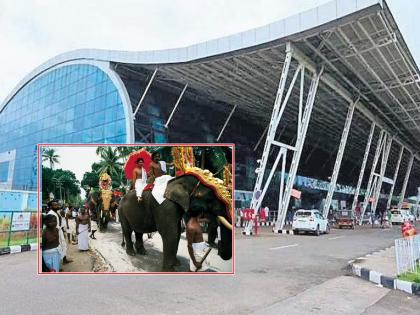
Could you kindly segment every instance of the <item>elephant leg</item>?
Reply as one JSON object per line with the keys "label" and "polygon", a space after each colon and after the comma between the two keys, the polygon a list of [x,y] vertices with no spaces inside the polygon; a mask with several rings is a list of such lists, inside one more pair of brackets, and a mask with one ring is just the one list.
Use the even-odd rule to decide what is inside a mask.
{"label": "elephant leg", "polygon": [[146,255],[147,253],[147,252],[144,246],[143,241],[143,233],[141,233],[135,232],[136,241],[135,244],[135,248],[137,253],[141,255]]}
{"label": "elephant leg", "polygon": [[124,229],[124,235],[126,243],[126,252],[128,255],[135,256],[135,252],[133,247],[133,243],[131,238],[132,234],[132,232],[131,228],[127,229]]}
{"label": "elephant leg", "polygon": [[[179,245],[179,243],[181,235],[181,221],[179,221],[178,226],[178,234],[176,248],[176,252],[177,253]],[[175,266],[180,266],[181,264],[181,263],[177,257],[176,258],[176,254],[175,253]]]}
{"label": "elephant leg", "polygon": [[122,234],[122,241],[121,246],[124,247],[125,247],[125,237],[124,239],[125,236],[123,231]]}
{"label": "elephant leg", "polygon": [[124,240],[125,238],[126,252],[127,254],[133,256],[135,256],[135,252],[133,246],[132,238],[131,238],[133,230],[132,229],[125,218],[123,217],[121,221],[121,224],[123,236],[123,241],[122,246],[124,246]]}
{"label": "elephant leg", "polygon": [[163,249],[163,257],[162,270],[168,272],[175,271],[174,266],[178,265],[177,264],[176,253],[177,255],[177,234],[175,230],[171,233],[172,232],[167,232],[163,237],[162,235]]}

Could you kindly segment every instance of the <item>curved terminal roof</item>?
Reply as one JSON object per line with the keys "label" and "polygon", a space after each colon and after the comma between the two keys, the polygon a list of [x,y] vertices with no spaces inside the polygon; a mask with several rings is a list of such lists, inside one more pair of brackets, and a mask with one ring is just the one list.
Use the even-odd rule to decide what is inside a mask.
{"label": "curved terminal roof", "polygon": [[[299,52],[300,60],[308,61],[308,69],[324,65],[324,80],[320,83],[307,136],[310,143],[334,155],[337,150],[350,101],[360,97],[354,116],[344,158],[353,160],[357,164],[361,164],[372,120],[395,137],[387,169],[393,171],[398,157],[400,145],[404,145],[406,150],[400,172],[405,172],[408,162],[408,150],[416,155],[420,144],[420,79],[419,70],[409,50],[385,1],[377,0],[336,0],[326,4],[256,29],[182,48],[152,51],[136,52],[83,49],[62,54],[47,61],[25,77],[0,106],[0,111],[18,90],[32,79],[46,70],[59,64],[82,59],[110,61],[113,68],[124,80],[148,80],[154,70],[158,68],[156,81],[169,89],[181,91],[184,84],[188,83],[188,96],[200,95],[230,109],[233,105],[237,105],[237,113],[252,119],[263,130],[269,121],[288,42],[292,42],[295,50]],[[297,105],[285,111],[286,123],[281,131],[286,135],[292,133],[297,109]],[[297,88],[292,92],[291,103],[298,104],[299,92]],[[310,74],[307,70],[305,85],[309,86]],[[294,61],[290,73],[291,77],[298,64]],[[377,132],[374,139],[372,153],[376,147]],[[420,175],[420,169],[414,168],[416,175]]]}

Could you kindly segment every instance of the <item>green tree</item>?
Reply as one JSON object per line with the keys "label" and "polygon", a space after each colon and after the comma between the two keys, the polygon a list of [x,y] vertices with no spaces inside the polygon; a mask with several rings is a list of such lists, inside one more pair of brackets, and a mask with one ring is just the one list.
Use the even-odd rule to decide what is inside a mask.
{"label": "green tree", "polygon": [[68,170],[59,169],[55,170],[42,166],[42,187],[43,199],[46,200],[49,198],[50,193],[53,193],[56,198],[62,198],[67,201],[77,197],[80,193],[80,188],[79,183],[74,173]]}
{"label": "green tree", "polygon": [[50,164],[50,168],[53,169],[55,163],[59,163],[59,162],[58,158],[61,157],[57,154],[56,153],[55,149],[51,148],[43,148],[42,155],[42,160],[44,161],[48,161]]}
{"label": "green tree", "polygon": [[92,188],[97,188],[99,187],[98,182],[99,184],[99,177],[98,173],[94,170],[90,171],[92,172],[85,172],[83,176],[83,178],[81,182],[81,186],[86,190]]}
{"label": "green tree", "polygon": [[99,168],[98,170],[98,174],[104,173],[108,173],[111,177],[114,176],[118,176],[122,169],[122,164],[119,160],[119,155],[118,155],[116,150],[111,147],[106,147],[106,149],[100,154],[101,158],[101,160],[98,164]]}

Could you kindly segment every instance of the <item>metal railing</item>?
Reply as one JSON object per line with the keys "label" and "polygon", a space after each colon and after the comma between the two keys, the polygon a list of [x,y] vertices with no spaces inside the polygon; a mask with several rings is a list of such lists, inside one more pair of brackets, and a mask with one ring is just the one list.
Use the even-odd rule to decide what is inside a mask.
{"label": "metal railing", "polygon": [[[34,243],[37,243],[37,228],[38,220],[37,211],[0,211],[0,248],[16,245],[22,245]],[[29,224],[27,229],[22,229],[17,228],[17,230],[13,230],[13,218],[20,214],[24,214],[25,213],[30,213]]]}
{"label": "metal railing", "polygon": [[416,235],[416,236],[408,238],[401,238],[395,240],[395,247],[397,270],[397,275],[400,275],[406,272],[411,272],[415,273],[418,272],[419,268],[418,266],[420,257],[420,235]]}

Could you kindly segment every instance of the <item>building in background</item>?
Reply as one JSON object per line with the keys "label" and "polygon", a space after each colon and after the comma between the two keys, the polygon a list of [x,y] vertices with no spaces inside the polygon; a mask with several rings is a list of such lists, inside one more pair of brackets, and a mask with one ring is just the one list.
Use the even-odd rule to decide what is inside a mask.
{"label": "building in background", "polygon": [[[0,188],[30,190],[36,190],[36,143],[201,143],[224,142],[236,144],[236,189],[252,190],[255,182],[256,160],[261,157],[283,65],[285,61],[287,43],[291,42],[309,62],[324,66],[324,73],[330,76],[352,95],[363,93],[363,107],[357,104],[338,181],[343,186],[356,186],[368,136],[372,117],[384,123],[383,127],[407,148],[400,167],[403,172],[408,168],[408,152],[416,152],[420,142],[420,122],[410,120],[410,111],[416,110],[411,103],[420,103],[420,86],[415,79],[418,69],[385,2],[376,0],[343,1],[338,0],[256,29],[182,48],[142,52],[111,51],[91,49],[76,50],[56,56],[38,67],[26,76],[0,105]],[[340,97],[340,93],[321,81],[297,173],[304,177],[329,182],[349,104]],[[279,128],[278,139],[285,143],[295,142],[296,109],[287,108],[284,115],[288,120]],[[416,158],[407,191],[413,195],[420,181],[420,169]],[[386,176],[391,177],[399,154],[399,147],[393,146],[390,153],[390,162]],[[297,106],[299,100],[299,90],[292,90],[290,99]],[[275,208],[277,194],[269,191],[267,197]],[[308,70],[304,76],[305,85],[309,86],[311,78]],[[292,79],[297,63],[292,63],[288,82]],[[402,178],[401,174],[394,191],[401,192]],[[375,131],[372,151],[379,136],[379,131]],[[277,172],[273,186],[280,180]],[[368,160],[368,165],[372,164],[372,153]],[[364,178],[362,186],[366,186],[368,178]],[[395,66],[402,57],[405,62]]]}

